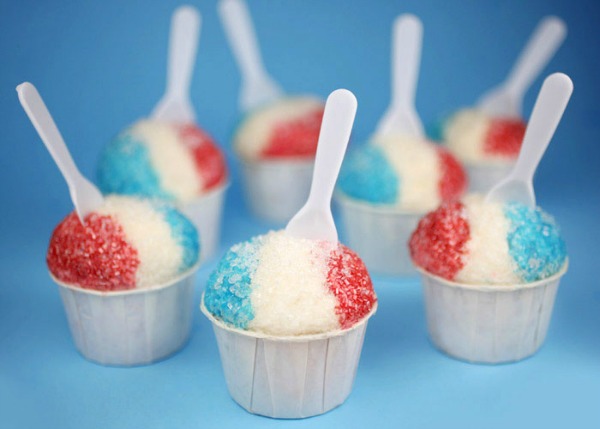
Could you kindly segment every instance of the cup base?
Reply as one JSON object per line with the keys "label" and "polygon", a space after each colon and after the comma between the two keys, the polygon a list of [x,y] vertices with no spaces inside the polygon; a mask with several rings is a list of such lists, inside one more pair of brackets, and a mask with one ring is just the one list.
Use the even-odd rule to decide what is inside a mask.
{"label": "cup base", "polygon": [[383,275],[394,276],[417,276],[417,272],[414,267],[409,254],[408,242],[412,233],[417,226],[419,220],[423,214],[417,213],[402,212],[392,208],[377,207],[353,200],[343,195],[336,194],[335,199],[340,209],[344,229],[343,233],[349,247],[358,253],[370,272]]}
{"label": "cup base", "polygon": [[485,194],[493,188],[494,186],[508,175],[514,166],[514,162],[506,162],[508,163],[490,164],[465,164],[465,168],[467,171],[469,183],[469,191],[473,193],[478,193]]}
{"label": "cup base", "polygon": [[275,337],[232,328],[217,320],[206,308],[203,301],[200,309],[212,323],[218,345],[227,386],[231,396],[239,405],[251,413],[273,418],[296,419],[311,417],[325,413],[342,404],[350,394],[356,373],[368,320],[376,312],[376,307],[360,322],[348,330],[324,334],[289,337]]}
{"label": "cup base", "polygon": [[193,289],[196,267],[187,273],[170,283],[160,287],[111,292],[103,292],[85,289],[63,283],[54,279],[58,286],[68,320],[70,330],[76,347],[82,356],[95,363],[108,366],[137,366],[150,364],[167,358],[183,348],[189,339],[193,312]]}
{"label": "cup base", "polygon": [[552,277],[534,283],[519,285],[478,286],[454,283],[422,271],[425,306],[429,334],[434,346],[451,357],[471,363],[494,364],[516,362],[535,354],[544,342],[549,326],[560,278],[566,271],[566,263],[564,268]]}
{"label": "cup base", "polygon": [[280,160],[242,161],[243,184],[247,203],[252,213],[257,217],[263,220],[274,223],[285,223],[304,205],[308,197],[310,189],[314,164],[314,159],[308,160]]}
{"label": "cup base", "polygon": [[201,248],[200,261],[204,261],[211,258],[217,250],[219,245],[220,237],[222,213],[226,192],[229,186],[229,182],[213,190],[212,190],[184,206],[182,210],[192,221],[199,232]]}

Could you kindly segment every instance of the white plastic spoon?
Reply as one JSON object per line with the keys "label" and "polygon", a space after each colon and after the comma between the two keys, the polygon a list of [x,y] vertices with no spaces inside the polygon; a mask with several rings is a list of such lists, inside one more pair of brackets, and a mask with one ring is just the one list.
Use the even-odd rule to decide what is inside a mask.
{"label": "white plastic spoon", "polygon": [[423,30],[421,21],[415,16],[410,14],[403,14],[394,21],[392,47],[392,68],[391,72],[392,90],[392,100],[386,112],[376,127],[375,137],[392,134],[405,134],[420,138],[424,136],[423,126],[415,108],[415,95],[419,72]]}
{"label": "white plastic spoon", "polygon": [[506,79],[503,83],[484,94],[478,102],[478,107],[490,115],[506,117],[521,117],[523,97],[525,93],[553,56],[563,41],[566,35],[566,25],[560,18],[550,16],[545,18],[539,23]]}
{"label": "white plastic spoon", "polygon": [[272,79],[265,69],[261,56],[255,32],[246,4],[241,0],[220,0],[218,7],[219,13],[228,39],[242,75],[242,85],[239,102],[242,110],[246,112],[261,105],[274,101],[282,96],[283,92],[279,85]]}
{"label": "white plastic spoon", "polygon": [[30,82],[24,82],[17,87],[18,96],[21,104],[38,133],[57,165],[68,185],[73,204],[82,223],[86,215],[93,211],[103,203],[103,196],[96,187],[82,175],[76,166],[61,135],[46,106],[35,87]]}
{"label": "white plastic spoon", "polygon": [[567,75],[560,73],[555,73],[546,78],[543,84],[530,117],[517,161],[509,175],[493,187],[486,196],[486,201],[498,201],[505,202],[512,201],[519,202],[534,208],[536,204],[535,195],[533,187],[533,177],[539,163],[558,125],[573,91],[573,83]]}
{"label": "white plastic spoon", "polygon": [[352,92],[344,89],[338,89],[330,94],[326,102],[318,143],[314,169],[310,192],[307,202],[289,222],[286,227],[286,233],[294,237],[318,240],[324,240],[337,243],[338,237],[331,210],[331,200],[336,181],[340,170],[351,132],[357,108],[357,101]]}
{"label": "white plastic spoon", "polygon": [[151,115],[154,119],[168,122],[183,123],[190,123],[195,122],[196,116],[190,100],[190,84],[195,62],[201,23],[201,16],[195,8],[190,6],[183,6],[176,9],[172,17],[170,35],[168,59],[167,82],[166,92],[154,109]]}

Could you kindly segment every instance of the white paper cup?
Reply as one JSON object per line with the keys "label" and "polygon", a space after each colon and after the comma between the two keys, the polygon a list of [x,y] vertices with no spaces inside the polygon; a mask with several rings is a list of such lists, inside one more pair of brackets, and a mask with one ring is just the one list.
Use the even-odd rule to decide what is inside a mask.
{"label": "white paper cup", "polygon": [[304,204],[308,197],[310,189],[314,164],[314,159],[304,160],[261,160],[253,161],[241,159],[244,189],[247,202],[253,214],[259,218],[270,222],[279,223],[287,222]]}
{"label": "white paper cup", "polygon": [[546,336],[560,279],[566,272],[568,263],[566,263],[560,272],[546,279],[528,284],[508,285],[471,285],[452,282],[420,270],[423,281],[425,305],[429,334],[436,347],[450,356],[470,362],[491,364],[517,361],[532,355],[540,348]]}
{"label": "white paper cup", "polygon": [[204,261],[212,257],[215,253],[219,246],[222,214],[226,191],[230,183],[226,183],[210,191],[184,206],[182,210],[192,221],[198,230],[200,239],[201,248],[200,261]]}
{"label": "white paper cup", "polygon": [[505,178],[510,172],[514,166],[514,162],[506,162],[508,163],[486,164],[471,164],[465,163],[464,166],[467,171],[468,176],[469,190],[470,192],[481,193],[486,193],[501,180]]}
{"label": "white paper cup", "polygon": [[335,200],[339,206],[347,245],[355,251],[365,263],[370,272],[387,275],[402,276],[416,275],[409,253],[408,242],[420,219],[426,213],[412,213],[388,207],[378,207],[352,199],[338,192],[335,196]]}
{"label": "white paper cup", "polygon": [[149,364],[166,358],[182,348],[189,338],[193,311],[193,295],[194,275],[198,265],[181,276],[166,284],[151,288],[120,291],[99,291],[82,288],[64,283],[51,276],[58,285],[72,335],[77,349],[86,359],[102,365],[123,366],[132,366]]}
{"label": "white paper cup", "polygon": [[295,419],[309,417],[325,413],[342,404],[350,394],[358,365],[368,320],[376,312],[376,304],[366,317],[350,329],[323,334],[283,337],[275,337],[233,328],[216,319],[205,307],[203,298],[201,306],[201,310],[212,323],[218,345],[227,386],[231,396],[241,406],[252,413],[275,418]]}

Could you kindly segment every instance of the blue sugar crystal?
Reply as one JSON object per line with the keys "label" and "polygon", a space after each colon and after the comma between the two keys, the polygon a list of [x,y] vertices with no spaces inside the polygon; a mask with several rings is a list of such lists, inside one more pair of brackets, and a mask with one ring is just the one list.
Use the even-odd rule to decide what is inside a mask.
{"label": "blue sugar crystal", "polygon": [[191,221],[179,211],[167,204],[162,204],[157,208],[164,216],[165,221],[170,225],[171,235],[175,240],[183,249],[183,259],[180,268],[180,272],[183,272],[190,268],[197,263],[200,251],[199,237],[197,229]]}
{"label": "blue sugar crystal", "polygon": [[143,143],[137,140],[130,134],[126,132],[119,135],[106,146],[101,154],[98,166],[97,175],[99,188],[105,194],[117,193],[115,194],[133,195],[152,198],[158,198],[171,201],[175,199],[173,195],[162,188],[155,170],[151,162],[149,151]]}
{"label": "blue sugar crystal", "polygon": [[262,238],[258,237],[249,241],[235,245],[224,255],[215,271],[209,277],[204,296],[204,303],[209,312],[219,319],[238,328],[247,329],[249,322],[255,318],[250,297],[252,290],[251,286],[252,278],[258,265],[258,252],[262,244]]}
{"label": "blue sugar crystal", "polygon": [[343,165],[339,176],[338,183],[339,188],[347,195],[353,198],[369,202],[375,204],[392,204],[397,202],[399,186],[399,178],[393,168],[387,160],[381,149],[371,144],[367,144],[350,153]]}
{"label": "blue sugar crystal", "polygon": [[560,234],[558,226],[552,217],[540,209],[533,209],[519,203],[509,203],[504,207],[504,212],[510,223],[508,235],[509,253],[517,264],[519,276],[529,283],[555,275],[562,267],[566,259],[566,246]]}

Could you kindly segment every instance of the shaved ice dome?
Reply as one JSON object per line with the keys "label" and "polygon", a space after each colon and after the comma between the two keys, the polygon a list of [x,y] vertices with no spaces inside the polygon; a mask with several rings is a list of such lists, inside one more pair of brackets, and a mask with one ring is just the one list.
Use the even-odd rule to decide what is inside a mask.
{"label": "shaved ice dome", "polygon": [[463,200],[444,204],[421,219],[409,242],[412,260],[416,265],[433,274],[459,283],[476,284],[522,284],[545,279],[559,272],[563,267],[567,258],[566,247],[555,220],[540,208],[534,209],[520,203],[510,203],[486,202],[480,195],[470,195]]}
{"label": "shaved ice dome", "polygon": [[449,201],[460,197],[466,189],[467,180],[465,171],[460,164],[446,149],[428,141],[399,134],[376,139],[351,152],[343,164],[338,182],[339,189],[347,196],[370,204],[395,207],[399,209],[414,212],[424,212],[434,209],[443,201]]}
{"label": "shaved ice dome", "polygon": [[225,184],[227,177],[227,170],[224,155],[209,135],[195,125],[191,124],[179,125],[151,120],[141,120],[123,131],[104,148],[99,161],[97,174],[100,190],[105,194],[113,193],[163,199],[172,202],[187,203],[217,187]]}
{"label": "shaved ice dome", "polygon": [[472,164],[483,163],[503,163],[515,161],[519,153],[527,124],[522,119],[514,118],[492,117],[479,110],[473,109],[464,109],[453,115],[443,127],[443,138],[449,150],[459,159],[463,162]]}
{"label": "shaved ice dome", "polygon": [[246,160],[267,159],[306,158],[314,158],[316,150],[324,109],[324,102],[316,97],[306,96],[298,96],[296,97],[286,97],[251,111],[244,119],[235,134],[234,139],[234,147],[239,156]]}
{"label": "shaved ice dome", "polygon": [[232,247],[221,260],[216,270],[210,276],[204,296],[204,305],[215,317],[236,328],[273,335],[288,336],[323,333],[351,327],[369,314],[377,300],[369,275],[361,259],[350,249],[340,244],[289,237],[283,230],[262,235]]}
{"label": "shaved ice dome", "polygon": [[178,211],[167,205],[129,197],[113,195],[105,198],[104,204],[95,211],[87,215],[83,225],[74,211],[68,215],[54,230],[48,247],[47,258],[48,267],[54,277],[61,282],[88,289],[111,291],[157,286],[168,282],[187,271],[197,263],[200,248],[197,231],[191,222]]}

